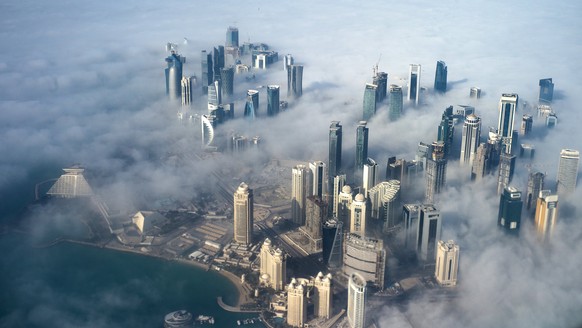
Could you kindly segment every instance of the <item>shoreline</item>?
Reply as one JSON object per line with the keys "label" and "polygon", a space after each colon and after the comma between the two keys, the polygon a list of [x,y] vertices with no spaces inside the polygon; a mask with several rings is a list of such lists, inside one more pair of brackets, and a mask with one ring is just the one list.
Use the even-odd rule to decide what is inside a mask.
{"label": "shoreline", "polygon": [[[248,302],[250,299],[247,292],[242,285],[239,277],[232,273],[223,269],[219,271],[211,269],[212,264],[205,264],[195,261],[179,258],[172,258],[140,251],[139,249],[129,248],[123,245],[112,245],[111,242],[105,244],[60,237],[46,244],[32,246],[35,248],[49,248],[60,244],[64,242],[91,247],[108,249],[110,250],[133,254],[175,262],[186,265],[192,266],[207,271],[211,271],[227,279],[237,290],[238,296],[234,305],[223,304],[228,306],[230,310],[221,306],[222,309],[231,312],[248,313],[245,311],[240,309],[240,305]],[[6,235],[13,233],[27,234],[29,232],[12,230],[6,230],[0,235]],[[227,295],[222,295],[220,299]],[[115,243],[115,239],[111,240]]]}

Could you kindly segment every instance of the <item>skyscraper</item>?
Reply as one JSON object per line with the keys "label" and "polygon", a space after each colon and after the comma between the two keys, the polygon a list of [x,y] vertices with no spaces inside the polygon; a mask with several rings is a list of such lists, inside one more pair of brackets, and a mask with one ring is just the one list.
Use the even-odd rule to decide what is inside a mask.
{"label": "skyscraper", "polygon": [[386,251],[383,246],[383,241],[379,239],[364,237],[356,233],[348,233],[344,242],[343,259],[343,265],[342,270],[345,276],[349,276],[354,273],[360,274],[365,281],[369,282],[380,289],[384,289],[384,283],[386,263]]}
{"label": "skyscraper", "polygon": [[390,87],[389,111],[389,117],[390,121],[395,121],[399,119],[403,112],[403,100],[402,87],[397,85],[392,84]]}
{"label": "skyscraper", "polygon": [[541,190],[537,202],[535,216],[535,225],[538,239],[543,242],[548,242],[553,234],[558,217],[558,195],[556,194],[552,195],[550,190]]}
{"label": "skyscraper", "polygon": [[481,89],[477,87],[471,87],[470,90],[470,98],[472,98],[479,99],[481,96]]}
{"label": "skyscraper", "polygon": [[373,84],[377,86],[377,88],[376,101],[379,103],[383,101],[386,97],[387,93],[387,88],[388,74],[384,72],[377,72],[373,79]]}
{"label": "skyscraper", "polygon": [[447,160],[444,156],[444,143],[440,141],[432,143],[433,150],[430,159],[427,160],[426,171],[426,178],[425,201],[428,203],[434,203],[437,194],[438,194],[443,190],[446,183],[446,174]]}
{"label": "skyscraper", "polygon": [[166,93],[170,99],[175,100],[181,99],[181,92],[182,70],[183,63],[185,62],[185,57],[181,57],[173,51],[172,51],[171,55],[166,58],[167,68],[165,69],[166,87]]}
{"label": "skyscraper", "polygon": [[374,219],[379,219],[383,224],[383,232],[386,233],[390,232],[400,225],[402,210],[402,206],[400,202],[400,181],[396,180],[390,180],[388,181],[384,181],[379,183],[369,190],[368,194],[371,207],[370,212],[370,217]]}
{"label": "skyscraper", "polygon": [[356,170],[362,170],[365,162],[368,157],[368,134],[369,130],[366,125],[367,125],[367,121],[360,121],[356,129]]}
{"label": "skyscraper", "polygon": [[287,324],[293,327],[304,327],[304,325],[307,321],[307,292],[308,288],[304,280],[298,281],[294,278],[293,278],[287,288]]}
{"label": "skyscraper", "polygon": [[528,181],[526,199],[526,210],[530,211],[531,210],[535,210],[540,191],[544,189],[544,184],[545,174],[541,172],[533,172],[528,174]]}
{"label": "skyscraper", "polygon": [[219,46],[213,48],[213,80],[217,80],[221,79],[221,69],[225,67],[225,51],[224,46],[220,45]]}
{"label": "skyscraper", "polygon": [[505,188],[500,197],[499,209],[497,222],[499,227],[503,228],[505,232],[516,235],[519,233],[523,203],[521,197],[521,191],[514,187],[509,186]]}
{"label": "skyscraper", "polygon": [[404,204],[402,210],[404,237],[403,235],[405,249],[410,250],[416,250],[417,246],[418,226],[419,221],[420,213],[422,206],[421,204]]}
{"label": "skyscraper", "polygon": [[327,207],[325,203],[319,197],[313,196],[306,197],[306,205],[305,226],[300,228],[307,236],[309,240],[312,253],[313,252],[318,252],[322,251],[322,227],[325,220]]}
{"label": "skyscraper", "polygon": [[454,125],[453,106],[448,106],[445,110],[442,115],[440,124],[439,124],[437,132],[437,140],[444,142],[444,155],[447,159],[451,153],[454,135]]}
{"label": "skyscraper", "polygon": [[419,105],[420,91],[421,66],[422,65],[416,64],[410,64],[409,69],[409,84],[407,98],[409,102],[412,102],[415,106]]}
{"label": "skyscraper", "polygon": [[417,239],[416,237],[417,245],[416,250],[419,261],[426,263],[434,262],[435,258],[435,251],[437,246],[437,242],[441,237],[441,224],[442,224],[439,210],[434,205],[426,204],[421,206],[418,220],[417,231]]}
{"label": "skyscraper", "polygon": [[369,213],[367,207],[367,202],[365,196],[362,194],[357,194],[351,204],[350,212],[351,210],[350,221],[350,233],[354,233],[358,234],[363,237],[367,236],[366,235],[366,225],[369,217]]}
{"label": "skyscraper", "polygon": [[310,192],[308,189],[310,185],[311,174],[305,165],[299,165],[295,166],[292,170],[292,180],[291,203],[291,218],[294,223],[298,225],[303,225],[305,221],[306,211],[306,199]]}
{"label": "skyscraper", "polygon": [[222,86],[222,97],[227,100],[228,100],[233,96],[234,90],[234,67],[230,66],[228,67],[221,68],[220,73],[221,80]]}
{"label": "skyscraper", "polygon": [[312,189],[309,194],[317,197],[322,200],[326,201],[327,191],[327,175],[326,164],[321,161],[316,161],[308,164],[311,171],[312,179],[311,185]]}
{"label": "skyscraper", "polygon": [[259,255],[260,261],[260,276],[266,278],[265,282],[267,286],[272,288],[276,291],[280,291],[284,289],[286,281],[286,256],[280,248],[273,247],[271,240],[267,237],[261,247]]}
{"label": "skyscraper", "polygon": [[533,124],[533,117],[530,115],[524,114],[522,117],[522,119],[520,129],[520,134],[523,136],[527,135],[531,132]]}
{"label": "skyscraper", "polygon": [[472,166],[471,173],[471,180],[478,181],[486,175],[490,173],[490,162],[489,157],[491,153],[490,148],[491,145],[488,143],[482,143],[478,146]]}
{"label": "skyscraper", "polygon": [[333,202],[333,211],[332,216],[337,218],[338,214],[338,203],[339,195],[343,189],[343,188],[346,183],[347,176],[344,174],[340,175],[338,175],[334,177],[333,186],[333,197],[330,198]]}
{"label": "skyscraper", "polygon": [[280,110],[280,86],[276,85],[270,85],[268,86],[267,87],[267,115],[270,116],[274,116],[278,114]]}
{"label": "skyscraper", "polygon": [[303,65],[290,65],[287,72],[288,74],[288,87],[287,96],[297,98],[301,97],[302,93],[302,87]]}
{"label": "skyscraper", "polygon": [[229,26],[226,33],[226,44],[225,42],[226,47],[239,47],[239,31],[237,27],[235,27]]}
{"label": "skyscraper", "polygon": [[369,120],[375,115],[376,111],[376,105],[377,101],[376,98],[377,90],[377,86],[373,84],[367,83],[365,87],[364,95],[363,100],[363,120]]}
{"label": "skyscraper", "polygon": [[375,186],[378,179],[378,166],[376,161],[368,157],[363,167],[363,171],[362,180],[363,178],[362,187],[364,196],[368,198],[368,190]]}
{"label": "skyscraper", "polygon": [[566,149],[562,149],[560,154],[560,158],[557,177],[557,184],[556,189],[558,194],[564,195],[573,193],[576,187],[580,154],[578,150]]}
{"label": "skyscraper", "polygon": [[437,61],[435,76],[434,89],[438,92],[445,93],[447,89],[447,67],[444,61]]}
{"label": "skyscraper", "polygon": [[343,223],[344,227],[348,228],[350,227],[351,205],[353,201],[353,196],[351,187],[348,185],[343,185],[342,190],[338,196],[337,209],[337,219]]}
{"label": "skyscraper", "polygon": [[247,93],[247,97],[245,105],[244,114],[245,118],[247,118],[251,120],[253,120],[257,117],[259,106],[259,91],[255,90],[248,90]]}
{"label": "skyscraper", "polygon": [[192,98],[193,85],[196,84],[196,77],[192,76],[188,77],[184,76],[181,80],[181,102],[183,106],[187,106],[191,104]]}
{"label": "skyscraper", "polygon": [[460,165],[467,165],[472,166],[478,147],[480,143],[480,139],[481,121],[479,117],[473,114],[469,114],[465,119],[465,122],[463,127],[461,143]]}
{"label": "skyscraper", "polygon": [[328,162],[328,178],[329,182],[328,187],[332,187],[333,182],[333,178],[339,174],[341,170],[342,140],[342,127],[339,121],[332,121],[330,125],[329,132],[329,153]]}
{"label": "skyscraper", "polygon": [[506,187],[508,187],[512,180],[515,168],[515,162],[516,156],[505,153],[502,153],[500,156],[499,168],[498,173],[498,185],[497,194],[501,194]]}
{"label": "skyscraper", "polygon": [[213,63],[212,54],[207,53],[206,50],[201,50],[201,82],[203,93],[206,94],[208,90],[208,86],[214,81],[213,70]]}
{"label": "skyscraper", "polygon": [[314,307],[314,315],[320,318],[330,319],[332,315],[333,311],[333,304],[332,299],[333,295],[332,284],[332,274],[323,275],[320,271],[315,278],[313,283],[314,285],[314,295],[313,299]]}
{"label": "skyscraper", "polygon": [[552,78],[547,78],[545,79],[540,79],[539,82],[540,91],[539,92],[539,102],[542,103],[551,103],[553,99],[553,95],[554,85],[552,81]]}
{"label": "skyscraper", "polygon": [[284,70],[286,71],[290,68],[288,67],[294,64],[294,59],[292,55],[290,54],[288,54],[284,56]]}
{"label": "skyscraper", "polygon": [[348,298],[347,315],[350,328],[366,328],[366,317],[365,319],[366,312],[365,308],[366,298],[366,281],[359,273],[354,273],[349,277],[348,290]]}
{"label": "skyscraper", "polygon": [[208,109],[209,111],[214,109],[218,107],[222,102],[222,84],[220,80],[216,80],[208,86]]}
{"label": "skyscraper", "polygon": [[234,241],[240,244],[247,245],[252,244],[253,226],[253,208],[254,204],[253,197],[253,190],[249,188],[247,184],[243,182],[234,193]]}
{"label": "skyscraper", "polygon": [[511,154],[514,151],[511,149],[514,126],[514,118],[516,109],[518,105],[518,94],[502,94],[499,104],[499,116],[497,132],[502,138],[503,144],[505,148],[505,153]]}
{"label": "skyscraper", "polygon": [[451,287],[457,285],[457,276],[459,264],[459,256],[460,250],[459,245],[452,240],[446,242],[439,239],[438,243],[435,270],[435,277],[440,286],[447,287]]}

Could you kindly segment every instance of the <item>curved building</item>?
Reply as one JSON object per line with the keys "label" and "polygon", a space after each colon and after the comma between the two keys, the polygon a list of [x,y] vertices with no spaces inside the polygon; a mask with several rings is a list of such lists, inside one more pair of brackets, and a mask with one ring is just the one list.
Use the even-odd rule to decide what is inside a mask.
{"label": "curved building", "polygon": [[365,322],[366,283],[366,280],[362,276],[357,273],[353,273],[349,278],[348,293],[348,298],[347,315],[350,327],[353,328],[362,328],[366,327]]}
{"label": "curved building", "polygon": [[462,132],[461,150],[460,159],[460,164],[463,165],[467,164],[472,166],[480,141],[481,121],[479,117],[473,114],[469,114],[465,119],[465,120]]}
{"label": "curved building", "polygon": [[178,310],[165,315],[164,320],[164,328],[176,328],[189,327],[193,327],[193,317],[191,313],[185,310]]}

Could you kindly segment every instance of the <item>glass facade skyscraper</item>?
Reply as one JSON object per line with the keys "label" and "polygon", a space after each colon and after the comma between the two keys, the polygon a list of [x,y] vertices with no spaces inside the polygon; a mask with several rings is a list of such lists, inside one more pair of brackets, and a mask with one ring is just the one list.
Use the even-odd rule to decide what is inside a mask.
{"label": "glass facade skyscraper", "polygon": [[367,127],[367,121],[360,121],[356,129],[356,170],[360,170],[363,169],[364,164],[368,156],[368,133],[369,129]]}
{"label": "glass facade skyscraper", "polygon": [[518,105],[518,94],[502,94],[499,104],[499,115],[497,133],[501,136],[506,153],[510,154],[513,152],[512,147],[512,142],[514,126],[514,118],[516,109]]}
{"label": "glass facade skyscraper", "polygon": [[497,225],[508,233],[517,235],[519,232],[523,202],[521,198],[522,194],[517,188],[509,186],[511,187],[506,187],[500,197]]}
{"label": "glass facade skyscraper", "polygon": [[213,65],[212,54],[207,53],[206,50],[201,50],[201,83],[203,92],[205,95],[208,91],[208,86],[214,81],[213,76]]}
{"label": "glass facade skyscraper", "polygon": [[302,94],[302,87],[303,65],[290,65],[287,72],[288,74],[288,87],[287,96],[292,97],[299,98]]}
{"label": "glass facade skyscraper", "polygon": [[255,90],[249,90],[248,89],[246,102],[244,112],[244,117],[253,120],[255,119],[258,113],[259,105],[259,91]]}
{"label": "glass facade skyscraper", "polygon": [[226,33],[226,44],[225,42],[226,47],[238,47],[239,45],[239,31],[237,27],[233,27],[229,26]]}
{"label": "glass facade skyscraper", "polygon": [[397,85],[390,85],[389,102],[389,117],[390,121],[395,121],[399,119],[403,112],[403,100],[402,87]]}
{"label": "glass facade skyscraper", "polygon": [[363,120],[369,121],[373,117],[376,112],[376,103],[377,87],[376,85],[367,83],[365,87],[364,95],[363,100]]}
{"label": "glass facade skyscraper", "polygon": [[444,61],[437,61],[437,63],[435,75],[434,87],[435,91],[443,93],[445,93],[447,89],[447,67]]}
{"label": "glass facade skyscraper", "polygon": [[473,114],[469,114],[465,119],[465,122],[463,128],[462,134],[461,145],[460,164],[463,165],[467,164],[470,166],[472,166],[478,147],[480,143],[480,139],[481,121],[479,117]]}
{"label": "glass facade skyscraper", "polygon": [[280,110],[280,87],[277,85],[270,85],[268,86],[267,87],[267,115],[270,116],[274,116],[278,114]]}
{"label": "glass facade skyscraper", "polygon": [[388,74],[384,72],[379,72],[374,76],[373,80],[373,84],[377,86],[377,88],[376,101],[379,103],[383,101],[386,97],[387,93],[388,82]]}
{"label": "glass facade skyscraper", "polygon": [[439,125],[437,133],[437,140],[444,142],[444,154],[446,158],[450,155],[453,142],[454,132],[454,127],[453,106],[448,106],[445,110],[442,115],[441,122]]}
{"label": "glass facade skyscraper", "polygon": [[580,155],[579,151],[570,149],[562,149],[560,155],[559,165],[558,169],[557,180],[557,184],[556,189],[558,194],[570,194],[574,192],[576,187],[578,170]]}
{"label": "glass facade skyscraper", "polygon": [[221,68],[220,73],[220,79],[222,83],[222,95],[224,99],[228,100],[233,96],[234,90],[234,67],[231,66],[226,68]]}
{"label": "glass facade skyscraper", "polygon": [[[341,168],[342,146],[342,126],[339,121],[332,121],[330,125],[329,132],[328,174],[328,190],[333,190],[333,181],[335,177],[340,174]],[[333,208],[333,204],[331,204],[331,199],[327,199],[330,208]],[[332,214],[332,210],[327,212]]]}
{"label": "glass facade skyscraper", "polygon": [[427,159],[426,170],[426,178],[425,201],[428,203],[434,203],[437,194],[438,194],[443,190],[446,183],[446,174],[447,160],[444,155],[444,143],[440,141],[434,143],[433,141],[431,158]]}
{"label": "glass facade skyscraper", "polygon": [[182,70],[183,63],[185,62],[185,58],[180,56],[173,52],[165,60],[167,64],[167,68],[165,69],[166,87],[166,93],[171,99],[176,100],[181,100],[181,92]]}
{"label": "glass facade skyscraper", "polygon": [[554,83],[553,85],[552,78],[547,78],[545,79],[540,79],[539,82],[539,88],[540,86],[539,95],[539,102],[542,103],[551,103],[553,99]]}
{"label": "glass facade skyscraper", "polygon": [[409,82],[408,93],[407,98],[409,102],[416,106],[419,105],[420,93],[421,65],[417,64],[410,64],[409,69]]}

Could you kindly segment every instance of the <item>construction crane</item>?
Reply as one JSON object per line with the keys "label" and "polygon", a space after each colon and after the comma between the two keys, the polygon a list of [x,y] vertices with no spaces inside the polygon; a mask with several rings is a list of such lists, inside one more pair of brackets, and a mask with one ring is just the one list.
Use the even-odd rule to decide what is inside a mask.
{"label": "construction crane", "polygon": [[377,62],[373,67],[373,75],[374,77],[377,76],[378,73],[379,63],[381,59],[382,55],[380,52],[379,58]]}

